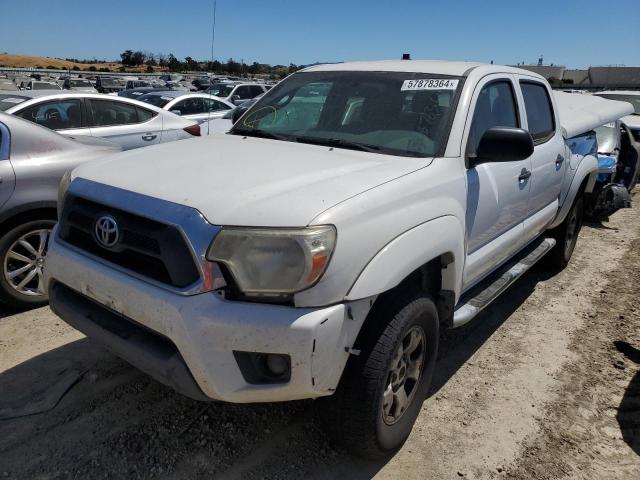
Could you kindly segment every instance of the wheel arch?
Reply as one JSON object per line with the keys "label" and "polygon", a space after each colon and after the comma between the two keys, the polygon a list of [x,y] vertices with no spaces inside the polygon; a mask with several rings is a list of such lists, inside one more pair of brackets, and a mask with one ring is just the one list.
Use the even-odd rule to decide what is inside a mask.
{"label": "wheel arch", "polygon": [[598,164],[597,159],[592,155],[588,155],[581,160],[573,177],[567,193],[553,222],[548,228],[553,228],[559,225],[564,221],[576,198],[579,194],[592,192],[596,181]]}
{"label": "wheel arch", "polygon": [[462,282],[462,272],[464,261],[464,230],[460,221],[452,215],[446,215],[421,224],[395,238],[379,251],[362,271],[348,293],[346,299],[353,300],[379,295],[376,303],[398,290],[413,288],[428,292],[436,302],[441,322],[450,323],[453,315],[453,308],[459,296]]}
{"label": "wheel arch", "polygon": [[0,236],[2,236],[20,224],[35,220],[57,220],[56,202],[34,202],[13,208],[4,213],[0,217]]}

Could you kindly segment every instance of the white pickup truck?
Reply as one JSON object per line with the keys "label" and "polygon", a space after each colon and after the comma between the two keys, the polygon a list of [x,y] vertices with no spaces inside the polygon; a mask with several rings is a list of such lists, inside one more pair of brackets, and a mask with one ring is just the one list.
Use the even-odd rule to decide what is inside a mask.
{"label": "white pickup truck", "polygon": [[[65,177],[60,188],[59,221],[50,242],[45,272],[51,307],[61,318],[160,381],[195,399],[231,402],[267,402],[326,397],[320,401],[330,432],[353,452],[373,458],[399,449],[408,435],[428,391],[435,365],[440,330],[466,324],[544,255],[559,268],[570,260],[581,225],[584,193],[593,187],[597,165],[590,123],[560,119],[550,87],[542,77],[521,69],[473,63],[426,61],[382,61],[317,66],[295,73],[270,91],[238,121],[229,134],[140,149],[81,166]],[[601,101],[616,106],[596,121],[605,123],[628,113],[628,103]]]}

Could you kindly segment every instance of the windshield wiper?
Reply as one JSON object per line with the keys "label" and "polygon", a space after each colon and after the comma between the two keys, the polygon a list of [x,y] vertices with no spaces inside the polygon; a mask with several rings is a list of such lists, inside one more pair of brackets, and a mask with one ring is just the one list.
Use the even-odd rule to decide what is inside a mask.
{"label": "windshield wiper", "polygon": [[276,140],[293,141],[291,137],[284,135],[275,134],[267,131],[256,129],[232,129],[231,132],[233,134],[254,137],[272,139]]}
{"label": "windshield wiper", "polygon": [[370,152],[379,152],[382,148],[378,146],[360,143],[342,139],[310,137],[303,137],[294,137],[298,142],[319,145],[349,149]]}

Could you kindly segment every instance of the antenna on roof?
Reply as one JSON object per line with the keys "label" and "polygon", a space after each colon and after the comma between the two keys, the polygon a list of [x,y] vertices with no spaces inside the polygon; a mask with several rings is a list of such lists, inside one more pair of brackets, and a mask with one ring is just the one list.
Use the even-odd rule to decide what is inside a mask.
{"label": "antenna on roof", "polygon": [[402,59],[403,60],[411,60],[411,57],[409,53],[404,53],[403,52],[401,60]]}

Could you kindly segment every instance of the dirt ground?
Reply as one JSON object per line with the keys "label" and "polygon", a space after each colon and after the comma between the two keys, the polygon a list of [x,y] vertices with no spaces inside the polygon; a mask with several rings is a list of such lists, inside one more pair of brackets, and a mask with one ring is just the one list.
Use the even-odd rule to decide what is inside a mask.
{"label": "dirt ground", "polygon": [[414,429],[402,450],[386,462],[369,463],[332,448],[314,418],[314,402],[243,406],[198,403],[185,398],[156,383],[59,321],[45,308],[24,312],[0,312],[0,478],[19,479],[143,479],[248,478],[299,479],[369,478],[394,479],[510,478],[519,479],[640,479],[640,306],[636,294],[640,279],[640,208],[618,212],[608,223],[584,226],[571,266],[558,274],[537,266],[470,325],[445,336],[433,388]]}

